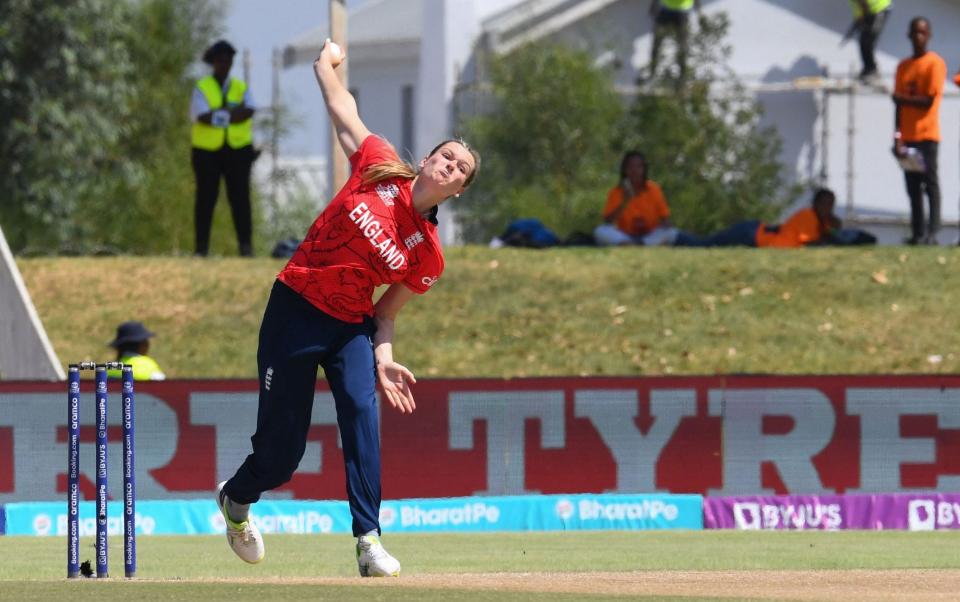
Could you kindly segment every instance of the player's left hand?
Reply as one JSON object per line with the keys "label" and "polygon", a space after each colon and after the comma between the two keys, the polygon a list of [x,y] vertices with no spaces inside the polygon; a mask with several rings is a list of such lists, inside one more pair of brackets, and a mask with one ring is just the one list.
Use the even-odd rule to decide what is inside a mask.
{"label": "player's left hand", "polygon": [[394,362],[377,365],[378,380],[389,403],[396,409],[402,413],[411,413],[417,408],[409,385],[417,383],[413,373],[401,364]]}

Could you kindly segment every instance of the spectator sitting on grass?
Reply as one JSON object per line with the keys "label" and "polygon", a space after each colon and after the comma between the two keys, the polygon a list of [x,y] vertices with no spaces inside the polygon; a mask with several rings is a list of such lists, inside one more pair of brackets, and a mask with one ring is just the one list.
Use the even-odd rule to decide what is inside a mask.
{"label": "spectator sitting on grass", "polygon": [[797,211],[781,225],[768,225],[756,220],[748,220],[740,222],[726,229],[705,237],[701,237],[684,232],[678,232],[673,245],[678,246],[703,247],[728,246],[769,247],[794,248],[814,244],[834,243],[839,244],[853,244],[859,231],[845,230],[841,231],[841,221],[834,215],[835,195],[830,189],[822,188],[815,191],[811,206]]}
{"label": "spectator sitting on grass", "polygon": [[603,246],[628,245],[651,245],[670,244],[677,233],[676,229],[671,227],[669,218],[670,212],[662,191],[657,183],[648,179],[647,163],[644,155],[638,151],[628,151],[624,156],[621,163],[619,184],[609,191],[606,204],[602,213],[604,222],[593,231],[596,244]]}

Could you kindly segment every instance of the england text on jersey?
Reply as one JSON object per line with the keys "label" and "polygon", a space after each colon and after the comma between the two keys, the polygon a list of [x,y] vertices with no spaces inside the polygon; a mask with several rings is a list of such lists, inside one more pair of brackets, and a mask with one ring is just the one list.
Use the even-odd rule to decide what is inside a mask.
{"label": "england text on jersey", "polygon": [[384,260],[385,264],[392,270],[399,270],[405,263],[406,259],[394,241],[383,232],[383,227],[365,203],[361,202],[349,213],[350,219],[356,224],[361,232]]}

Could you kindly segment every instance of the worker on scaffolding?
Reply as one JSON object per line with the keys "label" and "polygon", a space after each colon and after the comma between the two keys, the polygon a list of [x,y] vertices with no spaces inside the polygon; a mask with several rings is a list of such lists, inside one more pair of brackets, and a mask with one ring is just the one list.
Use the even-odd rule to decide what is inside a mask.
{"label": "worker on scaffolding", "polygon": [[654,22],[653,41],[647,79],[655,79],[660,58],[663,39],[670,34],[676,39],[677,49],[676,55],[680,81],[685,81],[687,74],[687,64],[689,29],[689,16],[695,9],[698,15],[702,15],[701,0],[652,0],[649,8],[649,12]]}
{"label": "worker on scaffolding", "polygon": [[891,11],[892,0],[848,0],[854,19],[847,37],[851,37],[855,34],[859,34],[859,44],[861,57],[863,65],[859,78],[862,83],[870,85],[880,84],[880,76],[876,62],[875,51],[876,45]]}

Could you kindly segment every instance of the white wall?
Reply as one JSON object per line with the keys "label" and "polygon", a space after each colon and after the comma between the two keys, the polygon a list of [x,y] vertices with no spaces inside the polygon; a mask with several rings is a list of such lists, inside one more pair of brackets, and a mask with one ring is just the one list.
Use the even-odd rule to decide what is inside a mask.
{"label": "white wall", "polygon": [[[404,86],[413,86],[415,100],[418,95],[417,85],[418,65],[415,61],[384,61],[375,63],[351,64],[349,88],[357,90],[361,118],[371,131],[386,138],[396,147],[402,158],[409,160],[413,158],[412,149],[401,148],[402,140],[401,92]],[[413,127],[417,128],[415,116]]]}

